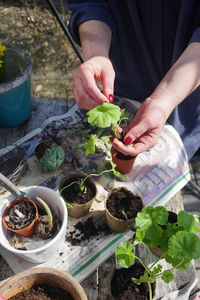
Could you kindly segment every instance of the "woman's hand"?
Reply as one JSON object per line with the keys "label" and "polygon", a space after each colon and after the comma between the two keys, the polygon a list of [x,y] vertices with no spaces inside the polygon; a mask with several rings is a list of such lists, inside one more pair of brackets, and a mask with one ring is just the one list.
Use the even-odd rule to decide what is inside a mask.
{"label": "woman's hand", "polygon": [[[107,57],[101,56],[96,56],[89,59],[79,66],[73,73],[73,88],[74,96],[78,106],[81,108],[88,110],[100,105],[104,102],[113,102],[114,98],[113,97],[114,82],[115,74],[111,61]],[[102,93],[98,86],[99,82],[102,87]]]}
{"label": "woman's hand", "polygon": [[126,155],[136,156],[136,155],[149,149],[153,147],[156,143],[159,137],[168,116],[162,106],[154,102],[152,98],[147,98],[141,105],[132,121],[130,123],[128,127],[124,130],[126,134],[125,135],[123,142],[122,142],[115,138],[112,143],[115,148]]}

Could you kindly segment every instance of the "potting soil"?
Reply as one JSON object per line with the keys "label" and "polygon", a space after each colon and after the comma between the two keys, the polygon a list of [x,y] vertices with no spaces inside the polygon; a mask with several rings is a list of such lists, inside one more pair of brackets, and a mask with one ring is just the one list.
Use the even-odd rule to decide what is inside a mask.
{"label": "potting soil", "polygon": [[23,291],[14,296],[8,299],[11,300],[65,300],[75,300],[68,292],[63,289],[50,285],[42,284],[31,288],[25,291]]}

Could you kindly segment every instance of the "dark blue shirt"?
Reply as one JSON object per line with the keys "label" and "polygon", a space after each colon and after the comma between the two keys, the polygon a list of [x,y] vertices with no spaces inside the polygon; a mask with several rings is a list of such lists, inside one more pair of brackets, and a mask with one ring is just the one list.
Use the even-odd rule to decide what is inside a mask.
{"label": "dark blue shirt", "polygon": [[[95,0],[91,1],[77,0],[67,0],[68,6],[72,11],[69,26],[71,32],[74,39],[79,43],[78,26],[82,23],[88,20],[97,20],[105,22],[112,29],[112,42],[110,52],[110,58],[112,62],[116,73],[115,86],[115,94],[142,101],[151,94],[157,85],[190,42],[200,42],[200,0]],[[176,128],[182,139],[186,149],[189,159],[196,151],[200,145],[200,88],[197,88],[192,94],[175,109],[169,118],[169,123]]]}

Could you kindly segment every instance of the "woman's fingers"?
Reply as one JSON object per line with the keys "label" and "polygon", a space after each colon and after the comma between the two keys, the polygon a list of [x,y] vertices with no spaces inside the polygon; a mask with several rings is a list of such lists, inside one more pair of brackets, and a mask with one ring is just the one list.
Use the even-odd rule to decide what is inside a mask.
{"label": "woman's fingers", "polygon": [[89,110],[99,105],[99,102],[96,101],[92,98],[90,96],[86,91],[82,82],[81,79],[77,78],[75,78],[73,84],[73,91],[76,102],[79,107],[86,110]]}
{"label": "woman's fingers", "polygon": [[[78,67],[73,73],[73,90],[76,101],[79,107],[86,109],[90,109],[96,106],[100,105],[105,102],[111,102],[114,100],[113,95],[113,90],[115,73],[111,63],[109,59],[105,57],[93,57]],[[103,92],[99,88],[97,83],[101,84]]]}

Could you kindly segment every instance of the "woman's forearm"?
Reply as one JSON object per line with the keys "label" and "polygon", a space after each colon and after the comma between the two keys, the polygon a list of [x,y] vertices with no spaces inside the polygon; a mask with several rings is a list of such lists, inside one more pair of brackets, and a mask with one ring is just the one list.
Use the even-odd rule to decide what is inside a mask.
{"label": "woman's forearm", "polygon": [[156,104],[161,104],[165,112],[167,118],[175,107],[180,103],[197,88],[200,84],[200,43],[191,43],[180,57],[168,72],[159,84],[153,93],[149,98],[152,101]]}
{"label": "woman's forearm", "polygon": [[108,25],[100,21],[95,20],[91,20],[81,24],[79,27],[79,32],[81,43],[84,59],[85,60],[87,60],[95,56],[103,56],[107,57],[109,56],[109,52],[111,40],[111,36],[112,36],[111,30]]}

